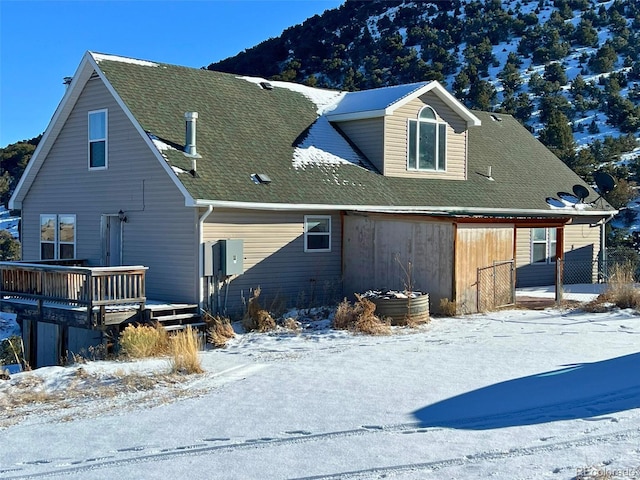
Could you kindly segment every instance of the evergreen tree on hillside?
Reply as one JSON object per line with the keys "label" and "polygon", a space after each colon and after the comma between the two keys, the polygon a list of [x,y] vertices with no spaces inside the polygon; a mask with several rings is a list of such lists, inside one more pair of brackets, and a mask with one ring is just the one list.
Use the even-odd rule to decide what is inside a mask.
{"label": "evergreen tree on hillside", "polygon": [[6,207],[12,193],[34,152],[41,138],[41,135],[37,137],[12,144],[0,149],[0,203]]}
{"label": "evergreen tree on hillside", "polygon": [[569,120],[561,111],[553,110],[549,115],[546,125],[540,133],[539,140],[543,143],[559,158],[566,164],[570,166],[575,162],[575,143]]}

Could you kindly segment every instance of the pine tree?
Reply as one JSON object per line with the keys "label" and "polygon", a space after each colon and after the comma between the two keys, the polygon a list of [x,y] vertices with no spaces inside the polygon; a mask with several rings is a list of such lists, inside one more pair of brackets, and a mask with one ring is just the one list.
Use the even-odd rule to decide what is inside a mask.
{"label": "pine tree", "polygon": [[570,125],[569,119],[561,112],[555,110],[550,113],[545,126],[539,136],[539,140],[543,143],[559,158],[569,166],[574,162],[575,152],[575,143]]}

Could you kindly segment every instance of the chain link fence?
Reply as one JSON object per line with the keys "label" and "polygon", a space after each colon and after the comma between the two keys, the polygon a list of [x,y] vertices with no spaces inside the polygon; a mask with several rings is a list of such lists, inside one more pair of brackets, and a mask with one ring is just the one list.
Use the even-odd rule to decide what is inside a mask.
{"label": "chain link fence", "polygon": [[640,253],[632,248],[624,247],[626,248],[607,249],[605,253],[598,258],[592,261],[586,261],[564,260],[562,263],[562,284],[579,284],[602,283],[608,283],[612,275],[614,275],[622,269],[626,272],[632,272],[636,282],[640,281]]}
{"label": "chain link fence", "polygon": [[477,308],[480,312],[494,309],[501,306],[510,305],[515,303],[515,286],[514,277],[515,269],[513,260],[512,261],[497,262],[492,265],[487,267],[479,268],[477,272],[477,284],[478,288],[477,303]]}

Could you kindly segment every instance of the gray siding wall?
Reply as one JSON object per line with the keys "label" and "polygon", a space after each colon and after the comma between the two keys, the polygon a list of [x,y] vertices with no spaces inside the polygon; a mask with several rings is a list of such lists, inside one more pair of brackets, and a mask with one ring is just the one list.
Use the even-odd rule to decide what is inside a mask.
{"label": "gray siding wall", "polygon": [[[278,212],[220,209],[216,208],[204,224],[204,240],[214,242],[224,239],[243,239],[244,274],[231,278],[227,292],[225,286],[216,290],[216,281],[209,282],[210,302],[215,306],[219,296],[219,306],[224,306],[225,298],[228,313],[234,316],[242,314],[243,304],[250,298],[252,289],[260,287],[261,291],[259,302],[265,308],[272,310],[284,305],[306,307],[340,299],[342,295],[342,259],[341,240],[342,234],[341,217],[339,213],[319,212]],[[304,215],[331,215],[331,252],[304,252]]]}
{"label": "gray siding wall", "polygon": [[[433,93],[427,93],[422,96],[409,102],[396,110],[393,115],[385,117],[385,133],[384,174],[389,176],[454,179],[465,180],[467,175],[467,128],[465,122],[452,110]],[[435,172],[407,171],[407,158],[408,118],[415,119],[421,108],[426,105],[431,106],[436,112],[440,120],[447,122],[447,163],[446,172]]]}
{"label": "gray siding wall", "polygon": [[[76,258],[89,260],[90,265],[100,265],[102,258],[101,215],[125,211],[128,218],[123,231],[123,265],[147,265],[146,293],[148,298],[176,302],[193,302],[198,300],[197,211],[186,207],[183,196],[100,80],[95,79],[88,82],[66,124],[54,144],[24,201],[22,214],[23,244],[23,259],[36,260],[40,257],[39,215],[43,213],[54,214],[76,214]],[[108,170],[88,171],[87,148],[87,111],[108,108]]]}
{"label": "gray siding wall", "polygon": [[389,289],[406,290],[408,285],[412,285],[414,290],[426,292],[430,294],[430,311],[437,311],[442,298],[451,299],[453,286],[454,236],[454,228],[451,223],[423,220],[408,216],[404,217],[347,215],[344,220],[344,272],[345,294],[361,293],[371,289]]}
{"label": "gray siding wall", "polygon": [[341,122],[337,125],[343,132],[363,153],[374,166],[382,173],[384,172],[384,122],[383,118],[377,118],[354,121]]}
{"label": "gray siding wall", "polygon": [[[564,245],[565,269],[564,277],[566,283],[589,283],[597,280],[597,266],[596,262],[600,249],[600,225],[574,223],[564,227]],[[518,228],[516,235],[516,287],[522,287],[548,285],[555,285],[556,264],[531,264],[531,228]]]}

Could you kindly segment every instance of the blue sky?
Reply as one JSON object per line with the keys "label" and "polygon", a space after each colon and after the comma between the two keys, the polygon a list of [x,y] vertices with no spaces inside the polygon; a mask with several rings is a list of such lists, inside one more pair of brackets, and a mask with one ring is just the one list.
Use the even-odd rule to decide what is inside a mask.
{"label": "blue sky", "polygon": [[345,0],[204,0],[186,1],[120,0],[98,1],[82,0],[60,1],[0,0],[0,147],[37,136],[45,130],[64,93],[63,77],[73,75],[85,51],[89,50],[199,68],[228,57],[271,37],[277,37],[286,28],[300,23],[312,16],[340,6]]}

